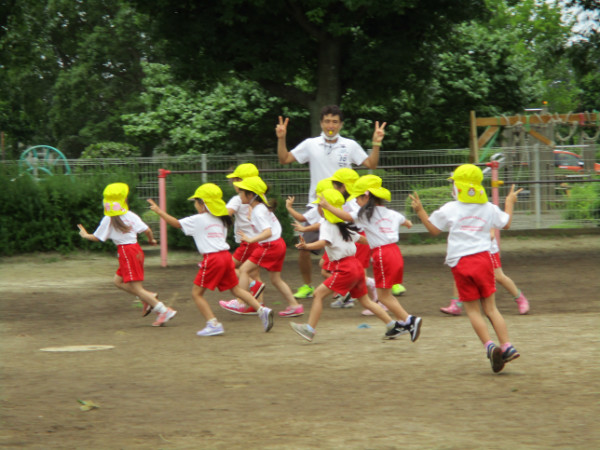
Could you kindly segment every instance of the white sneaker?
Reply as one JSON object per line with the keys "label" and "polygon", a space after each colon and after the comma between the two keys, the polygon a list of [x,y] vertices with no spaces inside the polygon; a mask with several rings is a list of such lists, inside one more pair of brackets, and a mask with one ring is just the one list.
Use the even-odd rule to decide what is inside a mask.
{"label": "white sneaker", "polygon": [[220,335],[224,334],[224,328],[222,324],[220,323],[215,324],[217,325],[212,325],[212,323],[208,322],[205,328],[201,330],[196,333],[197,335],[202,337],[209,336],[213,336]]}
{"label": "white sneaker", "polygon": [[265,332],[266,332],[270,331],[273,326],[273,316],[274,316],[273,312],[270,308],[264,307],[263,307],[259,310],[258,314],[261,321],[262,321]]}
{"label": "white sneaker", "polygon": [[159,313],[157,319],[152,325],[153,326],[157,327],[162,326],[167,322],[173,318],[177,313],[178,312],[170,308],[167,308],[165,312],[161,313]]}
{"label": "white sneaker", "polygon": [[330,304],[331,308],[352,308],[354,305],[354,299],[352,299],[349,292],[347,294],[343,296],[339,294],[338,294],[334,297],[334,301]]}

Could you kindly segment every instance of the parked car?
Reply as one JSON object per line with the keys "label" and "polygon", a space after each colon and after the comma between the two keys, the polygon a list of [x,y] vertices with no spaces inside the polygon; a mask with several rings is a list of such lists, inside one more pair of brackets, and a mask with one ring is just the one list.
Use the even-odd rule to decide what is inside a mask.
{"label": "parked car", "polygon": [[[575,172],[583,172],[585,169],[585,164],[581,156],[576,153],[566,150],[557,149],[553,150],[554,156],[554,164],[556,168],[568,170]],[[505,157],[502,152],[491,155],[490,161],[498,161],[500,169],[505,165]],[[491,168],[486,166],[483,170],[484,176],[491,176]],[[600,173],[600,163],[594,163],[594,172]],[[529,165],[525,162],[521,162],[520,165]]]}

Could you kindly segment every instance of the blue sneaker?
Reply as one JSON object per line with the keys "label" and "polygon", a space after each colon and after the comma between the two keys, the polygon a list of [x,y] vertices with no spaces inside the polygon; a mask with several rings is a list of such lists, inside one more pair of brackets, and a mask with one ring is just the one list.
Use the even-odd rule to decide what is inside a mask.
{"label": "blue sneaker", "polygon": [[519,357],[520,355],[518,351],[511,345],[511,346],[504,351],[502,355],[503,360],[505,363],[513,360]]}
{"label": "blue sneaker", "polygon": [[493,343],[488,345],[487,350],[487,356],[490,361],[491,366],[494,373],[498,373],[503,369],[505,362],[503,358],[503,354],[500,348],[495,346]]}
{"label": "blue sneaker", "polygon": [[218,322],[215,326],[209,322],[207,322],[207,324],[205,328],[201,330],[196,333],[197,335],[202,337],[211,336],[221,335],[224,334],[224,328],[222,324]]}

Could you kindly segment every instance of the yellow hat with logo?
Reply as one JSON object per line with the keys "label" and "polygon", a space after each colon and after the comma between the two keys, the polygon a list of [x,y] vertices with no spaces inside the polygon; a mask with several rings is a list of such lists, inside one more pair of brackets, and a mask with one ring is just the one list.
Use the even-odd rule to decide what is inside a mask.
{"label": "yellow hat with logo", "polygon": [[237,178],[246,179],[244,178],[259,176],[259,171],[255,165],[251,163],[245,163],[237,166],[233,173],[226,175],[227,178]]}
{"label": "yellow hat with logo", "polygon": [[268,205],[268,201],[265,195],[267,190],[267,186],[263,180],[258,176],[251,177],[245,178],[238,182],[232,183],[239,188],[255,193],[257,195],[259,195],[266,205]]}
{"label": "yellow hat with logo", "polygon": [[339,168],[333,175],[330,179],[344,184],[348,193],[359,177],[358,173],[354,170],[350,168]]}
{"label": "yellow hat with logo", "polygon": [[483,178],[483,174],[480,168],[472,164],[463,164],[457,168],[448,180],[452,180],[457,190],[457,200],[464,203],[475,203],[480,204],[487,203],[488,201],[487,195],[482,185]]}
{"label": "yellow hat with logo", "polygon": [[348,199],[348,201],[364,194],[369,191],[372,195],[387,201],[391,201],[391,192],[387,189],[382,187],[382,179],[375,175],[364,175],[355,182],[351,189],[351,195]]}
{"label": "yellow hat with logo", "polygon": [[129,191],[128,185],[124,183],[113,183],[106,186],[103,193],[103,198],[104,214],[107,216],[119,216],[125,214],[129,209],[126,201]]}
{"label": "yellow hat with logo", "polygon": [[225,203],[222,199],[223,194],[220,187],[213,183],[206,183],[197,188],[195,192],[188,200],[201,199],[204,203],[211,214],[215,216],[226,216],[229,214]]}
{"label": "yellow hat with logo", "polygon": [[[330,188],[322,191],[319,195],[325,199],[329,204],[337,208],[342,208],[346,200],[344,198],[341,192],[336,189]],[[331,223],[337,223],[344,221],[329,211],[323,208],[323,213],[326,220],[327,220]],[[318,199],[312,202],[313,203],[317,204],[321,201]]]}

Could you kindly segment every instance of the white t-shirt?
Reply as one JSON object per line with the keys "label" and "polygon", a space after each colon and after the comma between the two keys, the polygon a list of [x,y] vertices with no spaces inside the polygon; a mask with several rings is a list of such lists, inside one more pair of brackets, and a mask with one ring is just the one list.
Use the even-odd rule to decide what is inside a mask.
{"label": "white t-shirt", "polygon": [[241,240],[238,234],[238,231],[242,231],[248,235],[252,235],[252,226],[250,218],[250,204],[243,204],[239,195],[232,197],[226,205],[226,209],[234,211],[234,238],[236,243],[241,243]]}
{"label": "white t-shirt", "polygon": [[271,230],[271,237],[259,242],[270,242],[278,239],[281,237],[282,229],[281,225],[277,218],[263,203],[260,203],[252,208],[251,219],[252,227],[253,229],[249,236],[256,236],[269,227]]}
{"label": "white t-shirt", "polygon": [[311,182],[309,192],[309,203],[316,199],[316,186],[318,182],[325,178],[329,178],[340,168],[350,168],[352,164],[359,165],[363,163],[368,156],[364,150],[356,141],[339,136],[335,144],[327,144],[323,136],[313,137],[303,141],[290,151],[298,163],[304,164],[309,162],[310,170],[310,176]]}
{"label": "white t-shirt", "polygon": [[209,213],[203,213],[187,217],[179,220],[183,231],[186,236],[192,236],[194,240],[199,253],[204,254],[218,252],[231,249],[229,245],[226,241],[227,232],[227,228],[221,219]]}
{"label": "white t-shirt", "polygon": [[355,243],[361,237],[358,233],[351,231],[352,239],[351,241],[344,241],[337,225],[333,224],[326,220],[321,225],[319,231],[319,240],[326,240],[329,244],[325,248],[330,261],[336,261],[346,257],[354,255],[356,252],[356,247]]}
{"label": "white t-shirt", "polygon": [[[343,204],[342,208],[344,211],[350,214],[356,213],[357,214],[360,209],[360,207],[357,202],[355,198]],[[359,231],[363,231],[362,227],[358,226],[359,225],[355,223],[355,224]]]}
{"label": "white t-shirt", "polygon": [[307,209],[303,215],[306,221],[309,225],[313,225],[315,223],[320,222],[323,217],[319,214],[318,209],[319,208],[314,206],[312,207]]}
{"label": "white t-shirt", "polygon": [[358,214],[358,210],[354,212],[350,213],[356,225],[361,227],[364,231],[370,247],[375,248],[380,246],[398,242],[400,226],[405,223],[406,219],[401,213],[383,206],[376,206],[371,220],[367,219],[366,213],[359,218]]}
{"label": "white t-shirt", "polygon": [[457,265],[461,257],[490,250],[490,228],[502,229],[508,222],[510,216],[495,205],[491,203],[480,204],[464,203],[457,201],[447,203],[431,214],[429,220],[435,227],[443,231],[449,231],[446,262],[451,268]]}
{"label": "white t-shirt", "polygon": [[124,215],[119,216],[126,225],[131,227],[131,231],[124,233],[111,226],[111,217],[107,216],[104,216],[98,227],[93,234],[98,239],[103,242],[109,239],[113,241],[115,245],[120,245],[133,244],[137,243],[137,234],[145,231],[149,228],[141,219],[138,215],[131,211],[127,211]]}

